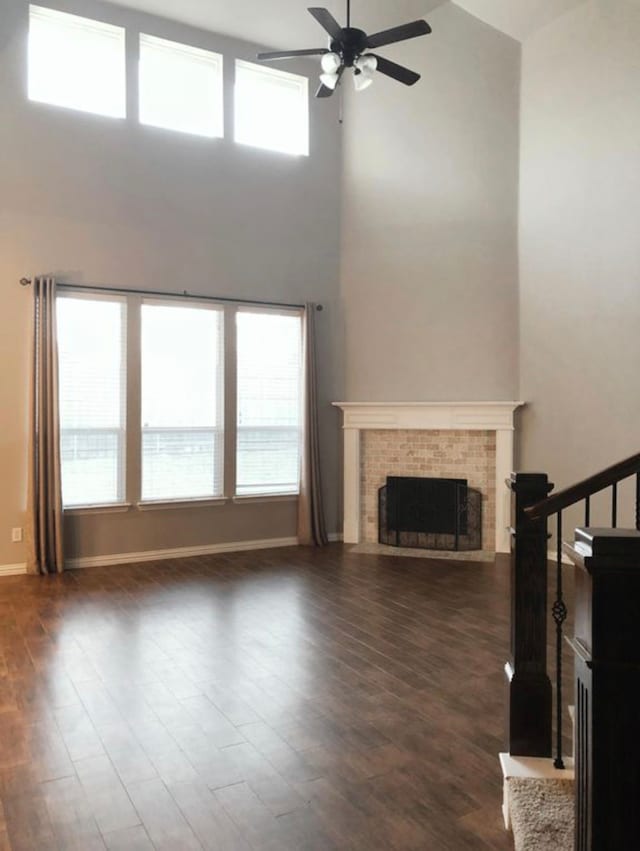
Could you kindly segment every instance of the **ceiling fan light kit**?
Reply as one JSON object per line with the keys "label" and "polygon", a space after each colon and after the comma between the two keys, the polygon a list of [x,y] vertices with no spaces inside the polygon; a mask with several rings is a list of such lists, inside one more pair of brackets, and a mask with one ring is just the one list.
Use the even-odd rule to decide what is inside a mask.
{"label": "ceiling fan light kit", "polygon": [[376,71],[408,86],[414,85],[420,79],[420,75],[394,62],[367,51],[431,33],[431,28],[425,20],[419,20],[371,35],[351,26],[350,0],[347,0],[347,26],[342,28],[329,11],[320,7],[310,7],[308,11],[324,29],[329,37],[329,47],[277,52],[259,53],[257,57],[260,61],[272,61],[307,56],[321,56],[320,86],[316,93],[317,98],[330,97],[338,86],[345,69],[350,68],[354,70],[354,84],[357,91],[362,91],[372,84]]}
{"label": "ceiling fan light kit", "polygon": [[334,91],[338,83],[340,78],[337,73],[322,73],[320,77],[321,84],[332,91]]}
{"label": "ceiling fan light kit", "polygon": [[322,56],[321,63],[322,70],[326,74],[335,74],[342,64],[341,56],[337,53],[330,52]]}

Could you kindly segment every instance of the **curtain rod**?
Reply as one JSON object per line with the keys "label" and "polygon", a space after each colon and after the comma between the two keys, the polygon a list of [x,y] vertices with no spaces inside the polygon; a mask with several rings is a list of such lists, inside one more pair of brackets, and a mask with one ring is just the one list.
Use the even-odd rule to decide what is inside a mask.
{"label": "curtain rod", "polygon": [[[259,300],[201,295],[190,293],[186,290],[179,292],[174,292],[134,289],[118,287],[112,288],[110,287],[60,283],[59,286],[66,289],[74,289],[91,292],[130,294],[166,297],[177,297],[198,300],[214,301],[215,302],[258,306],[277,307],[288,309],[304,309],[307,305]],[[23,277],[19,280],[21,286],[26,287],[32,285],[32,279]],[[323,305],[316,304],[316,311],[323,311]]]}

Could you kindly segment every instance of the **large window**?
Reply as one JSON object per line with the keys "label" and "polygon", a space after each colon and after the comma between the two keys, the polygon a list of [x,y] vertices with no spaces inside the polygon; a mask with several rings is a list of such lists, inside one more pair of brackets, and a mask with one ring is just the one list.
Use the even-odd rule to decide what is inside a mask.
{"label": "large window", "polygon": [[[128,98],[138,97],[138,121],[144,125],[211,138],[223,138],[225,130],[223,54],[130,29],[128,38],[138,38],[139,52],[137,88],[132,83],[132,74],[127,75],[126,28],[37,5],[29,5],[28,72],[28,95],[30,100],[118,118],[126,118]],[[308,77],[236,58],[234,94],[234,139],[239,144],[297,156],[309,156],[309,82]]]}
{"label": "large window", "polygon": [[62,288],[57,299],[63,500],[65,508],[137,504],[147,508],[161,503],[298,494],[299,487],[301,439],[302,356],[302,313],[294,311],[239,307],[189,299],[84,293]]}
{"label": "large window", "polygon": [[301,319],[299,315],[279,315],[268,312],[254,312],[242,310],[237,313],[237,454],[236,493],[241,495],[298,493],[299,488],[300,462],[301,396]]}
{"label": "large window", "polygon": [[28,58],[28,96],[32,100],[118,118],[126,117],[125,47],[125,29],[31,4]]}
{"label": "large window", "polygon": [[182,304],[164,304],[144,303],[141,309],[141,338],[142,500],[168,500],[221,496],[223,489],[223,380],[222,311],[215,308],[194,307]]}
{"label": "large window", "polygon": [[124,473],[125,467],[125,387],[126,383],[125,330],[126,305],[123,300],[63,296],[57,299],[57,318],[59,357],[59,385],[63,503],[67,507],[92,504],[109,504],[122,502],[125,497]]}
{"label": "large window", "polygon": [[210,137],[223,136],[223,84],[222,77],[223,57],[216,53],[148,35],[142,33],[140,41],[139,94],[140,120],[143,124]]}
{"label": "large window", "polygon": [[235,140],[240,143],[295,155],[309,155],[309,111],[308,78],[240,60],[236,60],[235,73]]}

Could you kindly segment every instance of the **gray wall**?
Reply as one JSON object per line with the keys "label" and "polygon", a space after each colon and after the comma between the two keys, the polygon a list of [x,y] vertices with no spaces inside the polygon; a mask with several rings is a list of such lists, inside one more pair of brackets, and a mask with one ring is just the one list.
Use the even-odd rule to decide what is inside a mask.
{"label": "gray wall", "polygon": [[[31,293],[17,286],[20,276],[54,272],[63,282],[188,291],[195,293],[292,302],[321,301],[327,308],[319,317],[323,454],[329,530],[339,529],[338,416],[328,403],[342,395],[340,326],[338,308],[341,143],[335,102],[311,102],[311,157],[294,158],[234,145],[232,137],[232,78],[234,57],[253,59],[256,47],[92,0],[71,0],[47,4],[130,28],[129,59],[139,30],[224,53],[228,136],[223,140],[209,140],[137,125],[133,111],[125,122],[28,102],[25,69],[28,3],[23,0],[0,0],[0,357],[0,459],[3,486],[0,490],[0,565],[25,561],[26,548],[10,543],[10,527],[26,525],[28,339]],[[267,503],[173,512],[167,511],[76,518],[68,529],[70,557],[295,535],[295,504]],[[315,65],[290,65],[292,71],[316,75]]]}
{"label": "gray wall", "polygon": [[449,3],[426,15],[434,30],[433,35],[385,49],[384,54],[422,73],[424,78],[411,90],[379,76],[369,90],[349,98],[344,125],[345,144],[342,280],[346,313],[347,395],[350,401],[449,400],[507,400],[517,393],[517,247],[518,129],[520,45]]}
{"label": "gray wall", "polygon": [[[530,39],[523,49],[520,240],[521,252],[521,396],[530,403],[522,418],[521,467],[548,471],[558,486],[568,485],[640,449],[640,391],[638,381],[640,352],[640,5],[637,0],[605,0],[587,3]],[[625,522],[631,523],[629,498]]]}

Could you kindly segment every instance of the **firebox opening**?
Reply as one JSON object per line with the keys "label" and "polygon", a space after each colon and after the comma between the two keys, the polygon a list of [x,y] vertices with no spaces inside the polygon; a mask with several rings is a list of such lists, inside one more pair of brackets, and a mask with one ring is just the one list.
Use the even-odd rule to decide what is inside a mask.
{"label": "firebox opening", "polygon": [[461,479],[388,476],[385,484],[378,492],[378,507],[379,543],[393,546],[440,550],[469,551],[482,549],[482,496],[479,491],[468,487],[467,480]]}

